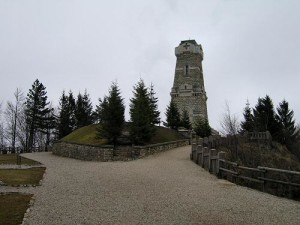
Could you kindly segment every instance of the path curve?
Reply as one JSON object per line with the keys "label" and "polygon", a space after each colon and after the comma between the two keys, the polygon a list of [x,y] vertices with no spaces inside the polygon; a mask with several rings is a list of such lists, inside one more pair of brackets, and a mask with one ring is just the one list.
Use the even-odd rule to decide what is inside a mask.
{"label": "path curve", "polygon": [[175,149],[142,159],[128,162],[89,162],[60,157],[47,153],[38,153],[24,154],[24,156],[42,163],[47,167],[42,186],[34,188],[35,202],[22,224],[27,225],[59,225],[76,224],[81,225],[102,224],[106,225],[113,224],[179,224],[259,224],[299,224],[300,218],[300,203],[295,201],[281,198],[243,187],[218,179],[189,160],[190,146]]}

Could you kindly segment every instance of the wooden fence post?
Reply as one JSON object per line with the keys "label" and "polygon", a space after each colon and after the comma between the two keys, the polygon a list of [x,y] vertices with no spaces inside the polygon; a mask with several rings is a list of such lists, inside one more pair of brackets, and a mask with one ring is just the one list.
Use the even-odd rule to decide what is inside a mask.
{"label": "wooden fence post", "polygon": [[217,150],[215,149],[210,149],[209,152],[209,172],[213,172],[211,173],[216,174],[217,160]]}
{"label": "wooden fence post", "polygon": [[220,169],[221,167],[221,161],[219,160],[224,160],[225,159],[225,155],[226,153],[222,151],[220,151],[219,153],[218,151],[218,156],[216,169],[216,173],[219,175],[221,175]]}
{"label": "wooden fence post", "polygon": [[200,165],[201,163],[201,157],[199,156],[202,156],[203,152],[202,145],[198,145],[197,147],[196,154],[196,162],[195,160],[196,164]]}

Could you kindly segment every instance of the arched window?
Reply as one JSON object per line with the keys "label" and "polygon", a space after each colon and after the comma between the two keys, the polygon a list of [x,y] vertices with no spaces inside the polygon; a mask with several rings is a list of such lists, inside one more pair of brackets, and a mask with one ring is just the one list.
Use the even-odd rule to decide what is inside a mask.
{"label": "arched window", "polygon": [[184,73],[187,77],[189,74],[189,65],[185,65],[184,72]]}

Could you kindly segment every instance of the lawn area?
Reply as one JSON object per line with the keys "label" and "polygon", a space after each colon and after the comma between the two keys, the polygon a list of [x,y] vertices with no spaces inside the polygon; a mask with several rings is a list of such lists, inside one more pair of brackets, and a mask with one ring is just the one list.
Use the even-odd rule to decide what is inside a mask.
{"label": "lawn area", "polygon": [[[92,125],[86,126],[78,129],[74,131],[60,140],[73,143],[83,144],[96,145],[103,145],[108,144],[107,139],[101,138],[103,139],[98,139],[96,138],[97,128],[99,125],[94,124]],[[185,139],[176,131],[168,128],[155,126],[156,131],[154,136],[149,142],[144,144],[155,144]],[[123,133],[127,133],[129,134],[129,124],[125,123],[123,130]],[[129,135],[128,137],[126,138],[130,139]]]}
{"label": "lawn area", "polygon": [[[17,156],[19,155],[15,154],[4,154],[0,155],[0,165],[3,164],[17,164]],[[21,164],[24,165],[40,165],[40,163],[23,157],[21,157]]]}
{"label": "lawn area", "polygon": [[17,225],[22,223],[24,215],[29,205],[31,198],[34,195],[28,195],[16,193],[9,193],[3,194],[5,193],[0,194],[0,225]]}
{"label": "lawn area", "polygon": [[11,186],[26,185],[38,185],[43,176],[44,173],[46,168],[44,167],[34,167],[36,168],[22,169],[0,169],[0,180],[7,185]]}
{"label": "lawn area", "polygon": [[71,142],[81,144],[100,145],[107,144],[107,140],[105,139],[97,139],[96,136],[98,124],[94,124],[92,125],[86,126],[78,129],[63,138],[62,141]]}

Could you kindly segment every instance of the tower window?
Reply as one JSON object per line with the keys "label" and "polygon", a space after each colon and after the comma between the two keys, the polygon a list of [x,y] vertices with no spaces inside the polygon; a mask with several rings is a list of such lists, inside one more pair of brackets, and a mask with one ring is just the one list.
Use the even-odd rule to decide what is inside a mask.
{"label": "tower window", "polygon": [[189,65],[185,65],[184,72],[184,73],[186,76],[189,75]]}

